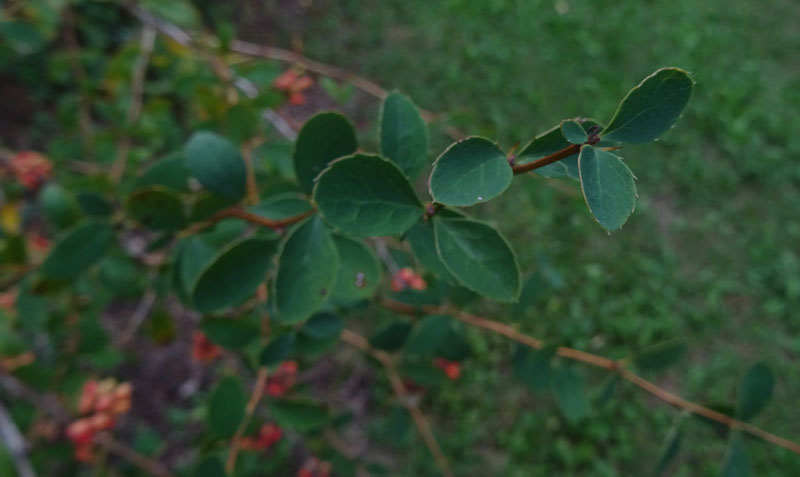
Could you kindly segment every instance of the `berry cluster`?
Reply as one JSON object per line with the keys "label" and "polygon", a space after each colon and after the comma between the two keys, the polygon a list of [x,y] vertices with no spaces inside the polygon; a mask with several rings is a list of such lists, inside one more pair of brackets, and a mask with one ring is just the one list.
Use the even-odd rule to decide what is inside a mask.
{"label": "berry cluster", "polygon": [[196,360],[202,363],[208,363],[214,360],[220,356],[222,351],[221,348],[210,341],[203,332],[197,331],[193,334],[192,341],[192,357]]}
{"label": "berry cluster", "polygon": [[315,457],[311,457],[306,460],[301,468],[297,471],[296,477],[326,477],[330,476],[331,466],[329,462],[321,461]]}
{"label": "berry cluster", "polygon": [[408,288],[419,291],[427,289],[427,284],[421,275],[416,274],[410,267],[404,267],[392,275],[391,287],[393,291],[398,292]]}
{"label": "berry cluster", "polygon": [[267,450],[276,444],[282,438],[283,432],[278,426],[272,423],[265,423],[260,429],[258,435],[254,437],[250,436],[243,437],[240,441],[242,449],[252,451],[263,451]]}
{"label": "berry cluster", "polygon": [[268,395],[274,397],[279,397],[283,395],[295,385],[298,368],[298,365],[296,361],[287,361],[280,364],[276,371],[270,376],[268,378],[265,385],[265,390]]}
{"label": "berry cluster", "polygon": [[461,364],[456,361],[450,361],[446,359],[442,358],[436,358],[434,361],[434,365],[442,370],[446,374],[448,378],[452,380],[456,380],[460,377],[461,371]]}
{"label": "berry cluster", "polygon": [[43,155],[37,152],[31,151],[20,151],[11,158],[8,163],[8,167],[12,176],[19,182],[29,189],[34,189],[46,181],[51,176],[52,168],[52,163]]}
{"label": "berry cluster", "polygon": [[99,432],[110,430],[115,426],[115,419],[129,410],[131,405],[132,385],[126,382],[118,383],[113,379],[109,378],[101,381],[91,379],[84,384],[78,404],[78,410],[82,417],[72,422],[66,429],[66,435],[75,446],[75,458],[80,461],[87,462],[93,460],[93,438]]}
{"label": "berry cluster", "polygon": [[275,79],[271,86],[285,93],[288,97],[288,102],[292,105],[301,105],[305,103],[306,97],[302,92],[313,85],[313,81],[311,77],[300,74],[294,69],[289,69]]}

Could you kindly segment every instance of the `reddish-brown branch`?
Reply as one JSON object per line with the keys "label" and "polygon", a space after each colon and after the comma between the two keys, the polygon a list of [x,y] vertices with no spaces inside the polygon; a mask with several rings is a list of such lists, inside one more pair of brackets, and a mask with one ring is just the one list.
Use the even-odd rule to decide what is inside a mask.
{"label": "reddish-brown branch", "polygon": [[529,163],[514,166],[512,169],[515,174],[520,174],[534,170],[543,167],[580,152],[580,145],[574,144],[554,153]]}
{"label": "reddish-brown branch", "polygon": [[225,218],[232,217],[243,219],[254,224],[274,229],[281,229],[298,222],[312,215],[316,211],[312,209],[301,214],[283,219],[277,220],[270,219],[238,209],[227,209],[216,214],[213,220],[215,222]]}
{"label": "reddish-brown branch", "polygon": [[389,354],[383,351],[372,348],[365,338],[345,328],[342,333],[341,337],[343,341],[369,354],[382,364],[394,393],[409,412],[423,440],[433,456],[439,469],[445,477],[453,477],[449,462],[438,443],[434,435],[428,420],[419,408],[410,398],[407,390],[401,378],[394,365],[393,360]]}
{"label": "reddish-brown branch", "polygon": [[[627,368],[620,362],[572,348],[558,347],[556,352],[558,356],[592,365],[617,373],[623,378],[663,401],[669,404],[735,429],[745,432],[796,453],[800,455],[800,444],[794,442],[727,415],[684,399],[643,378]],[[512,340],[535,349],[540,349],[543,345],[542,341],[518,331],[506,324],[444,306],[426,306],[416,307],[387,299],[380,299],[380,305],[399,313],[414,315],[421,313],[450,315],[465,323],[502,335]]]}

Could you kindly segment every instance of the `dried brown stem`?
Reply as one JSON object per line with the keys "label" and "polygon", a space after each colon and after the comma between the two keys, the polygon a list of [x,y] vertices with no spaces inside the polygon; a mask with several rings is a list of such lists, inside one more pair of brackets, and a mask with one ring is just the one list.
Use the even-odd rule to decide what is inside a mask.
{"label": "dried brown stem", "polygon": [[423,440],[433,456],[437,465],[444,476],[449,477],[453,476],[448,459],[444,454],[434,435],[429,422],[416,403],[412,401],[404,384],[394,365],[391,356],[386,352],[372,348],[365,338],[345,328],[342,333],[341,337],[343,341],[367,353],[381,363],[389,380],[394,393],[409,412]]}
{"label": "dried brown stem", "polygon": [[[668,404],[717,422],[730,428],[745,432],[796,453],[800,455],[800,444],[794,442],[742,421],[679,397],[643,378],[627,368],[620,362],[572,348],[558,347],[556,352],[558,356],[592,365],[617,373],[624,379],[632,383]],[[518,331],[506,324],[444,306],[426,306],[416,307],[387,299],[382,299],[379,304],[398,313],[415,315],[421,312],[429,314],[445,314],[455,317],[463,322],[504,336],[512,340],[535,349],[540,349],[543,345],[542,341]]]}

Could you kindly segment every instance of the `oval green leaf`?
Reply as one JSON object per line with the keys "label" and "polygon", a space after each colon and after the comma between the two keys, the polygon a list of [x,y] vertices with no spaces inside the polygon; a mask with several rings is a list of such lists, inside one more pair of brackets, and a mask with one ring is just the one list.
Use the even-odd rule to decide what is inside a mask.
{"label": "oval green leaf", "polygon": [[49,222],[59,228],[66,228],[73,224],[78,219],[80,212],[77,202],[73,194],[63,187],[54,183],[48,183],[41,191],[39,197],[39,203],[43,213]]}
{"label": "oval green leaf", "polygon": [[162,186],[177,192],[185,192],[189,191],[188,184],[190,173],[188,169],[182,152],[175,152],[153,164],[144,171],[134,182],[134,189],[138,189],[153,186]]}
{"label": "oval green leaf", "polygon": [[314,200],[324,218],[345,234],[359,237],[399,235],[408,230],[424,211],[408,180],[394,163],[378,156],[358,154],[337,160],[320,176],[314,189]]}
{"label": "oval green leaf", "polygon": [[269,402],[269,409],[271,414],[280,425],[301,432],[305,432],[317,429],[327,424],[330,418],[329,412],[322,403],[309,400],[277,400]]}
{"label": "oval green leaf", "polygon": [[402,347],[413,327],[410,323],[403,321],[392,321],[380,327],[369,339],[370,346],[387,351],[393,351]]}
{"label": "oval green leaf", "polygon": [[588,135],[581,124],[574,120],[564,120],[561,124],[561,132],[564,138],[571,144],[584,144],[588,139]]}
{"label": "oval green leaf", "polygon": [[622,227],[634,210],[636,201],[636,190],[633,173],[622,161],[620,157],[602,149],[590,146],[583,146],[579,158],[579,167],[581,186],[585,200],[593,216],[602,227],[609,231],[616,230]]}
{"label": "oval green leaf", "polygon": [[191,173],[205,188],[214,193],[231,200],[238,200],[246,194],[246,170],[244,161],[238,149],[230,141],[216,133],[205,131],[198,131],[191,136],[184,149],[186,164]]}
{"label": "oval green leaf", "polygon": [[193,288],[192,295],[192,303],[197,310],[206,313],[222,309],[239,303],[253,294],[258,286],[266,280],[266,274],[277,247],[275,241],[260,237],[250,237],[233,244],[219,252],[209,264],[201,271]]}
{"label": "oval green leaf", "polygon": [[435,202],[453,206],[469,206],[487,201],[501,194],[510,184],[513,178],[513,171],[505,155],[493,142],[481,137],[471,137],[455,143],[448,147],[436,161],[429,182],[430,193]]}
{"label": "oval green leaf", "polygon": [[69,230],[54,246],[40,267],[40,271],[46,276],[52,278],[66,280],[76,277],[88,268],[105,254],[114,242],[114,229],[108,222],[92,220],[88,220],[78,224]]}
{"label": "oval green leaf", "polygon": [[337,113],[325,112],[316,115],[307,121],[299,132],[294,151],[294,163],[295,173],[299,184],[309,194],[314,187],[314,181],[330,162],[338,158],[352,154],[356,151],[358,144],[354,127],[345,117]]}
{"label": "oval green leaf", "polygon": [[452,275],[447,269],[439,257],[436,248],[433,226],[430,222],[417,221],[408,231],[405,236],[409,244],[414,255],[421,264],[429,271],[448,281],[455,281]]}
{"label": "oval green leaf", "polygon": [[590,411],[590,406],[583,378],[570,367],[564,365],[553,368],[551,378],[556,399],[557,404],[566,418],[572,422],[576,422],[582,419],[588,415]]}
{"label": "oval green leaf", "polygon": [[288,237],[280,254],[275,282],[275,296],[277,310],[285,322],[292,323],[303,321],[316,311],[330,295],[338,273],[339,259],[335,244],[330,234],[320,219],[315,216],[299,225]]}
{"label": "oval green leaf", "polygon": [[246,396],[239,381],[231,375],[222,379],[210,398],[207,417],[208,426],[211,433],[220,438],[228,438],[234,435],[245,413]]}
{"label": "oval green leaf", "polygon": [[259,357],[259,363],[264,366],[273,366],[278,364],[285,360],[293,348],[296,340],[296,335],[292,332],[273,338],[261,353]]}
{"label": "oval green leaf", "polygon": [[395,162],[409,178],[415,179],[423,171],[428,162],[427,158],[429,141],[427,128],[416,107],[409,98],[397,92],[393,92],[386,97],[382,104],[380,124],[380,147],[381,155]]}
{"label": "oval green leaf", "polygon": [[737,417],[741,420],[746,421],[750,419],[760,412],[767,404],[770,400],[773,394],[775,380],[773,375],[769,368],[762,363],[757,363],[749,369],[742,382],[739,395],[739,399],[737,409]]}
{"label": "oval green leaf", "polygon": [[128,199],[127,210],[130,217],[145,227],[155,230],[171,231],[182,228],[185,224],[186,220],[183,203],[178,195],[163,186],[153,186],[148,188],[135,191]]}
{"label": "oval green leaf", "polygon": [[309,338],[315,340],[326,340],[338,337],[344,327],[344,320],[339,316],[332,313],[324,312],[313,315],[303,326],[300,330],[300,333]]}
{"label": "oval green leaf", "polygon": [[406,351],[410,354],[428,357],[440,357],[450,360],[459,361],[469,356],[470,352],[469,346],[463,336],[463,330],[460,324],[451,317],[442,315],[433,315],[425,318],[416,326],[408,340]]}
{"label": "oval green leaf", "polygon": [[486,224],[472,220],[434,217],[434,232],[438,255],[450,273],[464,286],[477,293],[494,300],[502,302],[516,302],[520,293],[520,273],[516,258],[508,243],[497,230]]}
{"label": "oval green leaf", "polygon": [[200,272],[210,263],[217,251],[216,248],[205,240],[197,236],[190,236],[183,239],[178,245],[175,250],[175,258],[173,264],[173,283],[177,294],[184,303],[189,303],[191,294]]}
{"label": "oval green leaf", "polygon": [[674,125],[688,102],[695,82],[686,71],[678,68],[661,68],[646,78],[623,98],[607,127],[601,134],[603,138],[615,141],[630,143],[643,143],[655,140]]}
{"label": "oval green leaf", "polygon": [[340,260],[340,264],[336,283],[333,289],[333,298],[344,301],[355,301],[370,298],[381,281],[381,265],[371,248],[362,242],[337,235],[333,237]]}
{"label": "oval green leaf", "polygon": [[266,198],[255,205],[249,208],[250,212],[272,220],[280,220],[301,215],[311,209],[311,204],[304,197],[299,194],[293,193],[285,193]]}
{"label": "oval green leaf", "polygon": [[252,317],[243,316],[234,318],[220,317],[208,318],[203,320],[201,328],[210,341],[225,348],[234,350],[244,348],[258,338],[260,331],[260,327]]}

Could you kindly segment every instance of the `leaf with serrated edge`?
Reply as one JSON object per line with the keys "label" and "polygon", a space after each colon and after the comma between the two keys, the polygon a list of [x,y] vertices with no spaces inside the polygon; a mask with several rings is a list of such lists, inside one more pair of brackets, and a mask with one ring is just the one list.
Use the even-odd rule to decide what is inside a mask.
{"label": "leaf with serrated edge", "polygon": [[469,206],[487,201],[500,195],[510,184],[513,178],[513,171],[504,153],[490,140],[480,137],[470,137],[454,143],[443,152],[435,162],[429,181],[429,191],[435,202],[453,206]]}
{"label": "leaf with serrated edge", "polygon": [[636,198],[636,191],[634,177],[629,168],[622,162],[621,158],[607,151],[587,145],[582,147],[579,159],[579,167],[581,186],[585,200],[591,212],[600,225],[608,231],[620,229],[635,208]]}
{"label": "leaf with serrated edge", "polygon": [[427,164],[428,144],[428,134],[426,125],[412,101],[408,97],[396,92],[392,92],[384,100],[381,107],[380,122],[380,149],[383,156],[393,161],[412,179],[416,178],[423,170]]}
{"label": "leaf with serrated edge", "polygon": [[408,180],[399,168],[392,162],[379,156],[358,154],[336,160],[321,174],[314,189],[313,197],[322,216],[330,223],[347,235],[360,237],[400,235],[410,228],[422,214],[424,210]]}
{"label": "leaf with serrated edge", "polygon": [[653,141],[674,126],[690,98],[694,82],[687,72],[678,68],[661,68],[646,78],[623,98],[607,127],[601,134],[603,138],[615,141],[630,143],[643,143]]}
{"label": "leaf with serrated edge", "polygon": [[561,124],[561,132],[564,138],[571,144],[584,144],[588,139],[588,135],[581,124],[574,120],[564,120]]}
{"label": "leaf with serrated edge", "polygon": [[358,146],[355,130],[351,123],[343,116],[337,113],[329,112],[324,112],[316,115],[307,121],[301,129],[296,140],[293,155],[294,170],[299,184],[307,193],[311,192],[314,186],[314,181],[329,163],[340,157],[346,156],[354,153]]}
{"label": "leaf with serrated edge", "polygon": [[307,319],[320,307],[330,294],[338,272],[339,261],[337,249],[330,234],[320,219],[315,216],[299,225],[287,238],[280,253],[276,278],[274,284],[274,296],[279,314],[287,323],[295,323]]}
{"label": "leaf with serrated edge", "polygon": [[517,302],[521,289],[519,268],[515,256],[508,243],[497,230],[486,224],[471,220],[434,217],[434,229],[437,253],[449,272],[466,287],[486,297],[502,302]]}

